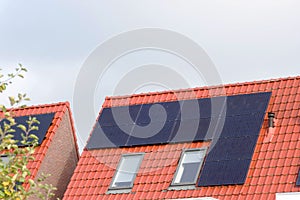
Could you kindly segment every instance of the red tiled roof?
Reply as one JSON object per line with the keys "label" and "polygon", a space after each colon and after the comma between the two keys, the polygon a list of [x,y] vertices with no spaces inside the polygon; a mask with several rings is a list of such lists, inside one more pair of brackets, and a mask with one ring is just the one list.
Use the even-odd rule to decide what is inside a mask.
{"label": "red tiled roof", "polygon": [[[261,130],[247,176],[246,182],[241,185],[198,187],[192,190],[170,190],[168,189],[172,181],[182,149],[187,148],[196,148],[210,145],[209,142],[200,142],[144,146],[117,148],[90,150],[85,149],[82,154],[67,190],[64,196],[64,200],[74,199],[170,199],[200,197],[213,197],[219,199],[275,199],[275,194],[283,192],[300,192],[300,187],[295,185],[300,165],[300,76],[280,79],[231,84],[222,86],[203,87],[183,90],[154,93],[141,94],[119,97],[107,97],[103,107],[108,107],[130,105],[181,100],[186,99],[205,98],[214,96],[227,95],[246,94],[260,92],[272,92],[271,98],[267,112],[273,111],[276,115],[276,126],[272,133],[268,132],[267,117],[266,115],[263,126]],[[121,155],[130,152],[146,152],[132,189],[130,193],[116,194],[108,194],[107,192],[116,168],[121,157]]]}
{"label": "red tiled roof", "polygon": [[61,103],[47,104],[34,106],[30,106],[25,108],[21,108],[12,110],[13,116],[15,116],[13,117],[34,115],[50,113],[55,113],[51,124],[45,136],[45,138],[41,144],[41,145],[36,148],[34,154],[35,160],[30,162],[29,161],[28,168],[31,172],[31,177],[33,178],[36,176],[41,164],[42,163],[45,156],[58,127],[59,127],[62,120],[63,116],[66,112],[69,112],[70,119],[70,123],[72,128],[72,131],[74,138],[76,146],[76,151],[79,158],[79,153],[77,144],[76,139],[75,129],[72,117],[72,115],[70,107],[69,102],[59,102]]}

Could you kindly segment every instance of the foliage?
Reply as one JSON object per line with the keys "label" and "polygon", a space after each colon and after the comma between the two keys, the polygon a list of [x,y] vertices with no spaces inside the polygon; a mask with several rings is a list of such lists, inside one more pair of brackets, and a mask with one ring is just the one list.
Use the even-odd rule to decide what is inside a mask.
{"label": "foliage", "polygon": [[[27,166],[29,162],[34,160],[34,152],[35,148],[38,144],[38,137],[30,132],[34,130],[38,130],[39,121],[33,117],[29,117],[25,124],[17,124],[13,117],[14,109],[20,107],[25,107],[25,105],[20,105],[25,101],[30,100],[26,96],[26,94],[19,93],[16,98],[11,96],[9,97],[10,107],[9,111],[5,106],[0,104],[0,119],[1,123],[0,128],[0,155],[3,155],[0,158],[0,199],[5,199],[20,200],[27,199],[31,196],[36,196],[41,199],[48,199],[54,196],[52,192],[56,189],[50,184],[43,184],[43,182],[49,175],[44,175],[36,181],[31,178],[31,174]],[[2,74],[0,68],[0,93],[4,93],[7,88],[15,78],[19,77],[24,78],[24,73],[28,71],[21,64],[14,70],[16,72],[5,75]],[[16,128],[22,129],[22,141],[15,141],[13,135]],[[22,144],[22,147],[17,146],[19,142]]]}

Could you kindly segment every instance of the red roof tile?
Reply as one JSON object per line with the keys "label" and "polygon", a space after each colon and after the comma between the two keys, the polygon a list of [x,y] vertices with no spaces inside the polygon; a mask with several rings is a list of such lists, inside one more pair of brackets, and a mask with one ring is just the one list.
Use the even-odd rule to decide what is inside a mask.
{"label": "red roof tile", "polygon": [[[300,77],[292,77],[288,78],[232,84],[221,86],[206,87],[174,91],[158,92],[137,95],[118,97],[108,97],[102,107],[120,106],[138,104],[144,104],[165,101],[176,101],[180,99],[185,99],[206,98],[214,96],[227,95],[246,94],[258,92],[272,92],[272,96],[267,111],[268,112],[273,111],[276,115],[276,120],[275,129],[270,140],[264,140],[268,137],[267,118],[266,116],[254,153],[246,181],[243,185],[197,187],[193,190],[168,190],[169,186],[172,181],[182,149],[185,148],[197,148],[210,144],[207,142],[200,142],[158,145],[92,150],[84,150],[71,181],[65,194],[64,199],[103,199],[165,199],[180,198],[203,197],[213,197],[219,199],[275,199],[275,193],[280,192],[300,192],[300,187],[297,187],[295,183],[300,165],[300,120],[299,116],[300,110]],[[116,194],[107,194],[108,187],[116,170],[121,154],[128,152],[144,152],[146,153],[134,183],[131,193]],[[78,187],[79,184],[83,188],[89,188],[89,190],[83,190]],[[97,171],[96,169],[93,165],[98,165]],[[92,182],[85,181],[90,179]]]}

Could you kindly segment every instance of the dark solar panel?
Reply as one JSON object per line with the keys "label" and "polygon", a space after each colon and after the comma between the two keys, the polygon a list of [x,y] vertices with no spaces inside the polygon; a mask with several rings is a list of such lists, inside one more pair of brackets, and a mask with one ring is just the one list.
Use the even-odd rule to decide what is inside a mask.
{"label": "dark solar panel", "polygon": [[171,133],[176,127],[175,121],[168,121],[164,123],[154,122],[144,127],[138,126],[134,126],[128,141],[126,145],[127,146],[143,145],[152,144],[162,144],[167,142],[165,141],[169,141],[169,138]]}
{"label": "dark solar panel", "polygon": [[[123,146],[125,145],[128,138],[128,135],[123,134],[123,132],[117,133],[116,133],[113,131],[106,130],[100,126],[99,122],[97,122],[94,128],[88,143],[87,146],[88,149],[94,149],[104,147],[108,148],[110,147]],[[105,130],[106,132],[106,133],[104,132]]]}
{"label": "dark solar panel", "polygon": [[226,116],[232,116],[257,113],[260,113],[266,110],[266,103],[268,103],[270,98],[271,93],[270,92],[266,92],[264,93],[257,93],[242,95],[238,95],[232,96],[227,98],[227,108],[227,112]]}
{"label": "dark solar panel", "polygon": [[207,167],[203,168],[202,171],[200,178],[200,186],[224,185],[241,184],[243,184],[246,178],[247,174],[244,173],[245,171],[248,172],[248,168],[250,164],[251,160],[220,160],[218,161],[214,161],[210,162],[206,161],[205,163]]}
{"label": "dark solar panel", "polygon": [[[44,139],[49,127],[51,124],[55,113],[47,113],[49,114],[31,115],[31,117],[36,117],[40,124],[36,124],[36,126],[40,129],[31,131],[30,134],[32,134],[36,135],[39,139],[38,141],[40,145]],[[13,133],[12,134],[14,135],[14,139],[20,141],[22,140],[22,138],[21,134],[24,133],[21,129],[16,126],[11,127],[16,131]],[[26,122],[29,118],[29,116],[22,116],[20,117],[16,117],[14,118],[18,126],[18,124],[20,124],[25,125],[27,128],[28,126]],[[2,128],[4,122],[6,121],[7,122],[6,120],[2,120],[0,123]],[[18,146],[23,146],[19,141]]]}
{"label": "dark solar panel", "polygon": [[298,176],[296,183],[297,186],[300,186],[300,171],[299,169]]}
{"label": "dark solar panel", "polygon": [[240,160],[251,159],[252,157],[252,153],[254,150],[256,143],[256,137],[243,136],[245,137],[224,138],[220,138],[217,142],[216,144],[209,153],[209,156],[207,156],[206,161],[207,162],[223,160]]}
{"label": "dark solar panel", "polygon": [[200,186],[230,185],[235,184],[243,184],[246,178],[258,137],[263,121],[267,106],[268,105],[271,93],[256,93],[258,94],[246,95],[240,95],[231,97],[227,99],[227,111],[224,126],[219,137],[214,137],[213,142],[214,146],[210,149],[201,172],[198,184]]}
{"label": "dark solar panel", "polygon": [[261,127],[260,125],[264,117],[264,112],[262,113],[256,112],[254,113],[242,115],[228,116],[225,118],[225,122],[223,127],[221,136],[219,137],[230,137],[228,138],[236,137],[258,135]]}
{"label": "dark solar panel", "polygon": [[[212,135],[207,134],[212,119],[208,118],[201,118],[199,119],[192,119],[188,120],[186,119],[182,121],[179,120],[175,121],[176,125],[174,129],[171,133],[170,137],[168,141],[172,143],[183,142],[198,141],[202,141],[210,139],[212,139]],[[207,135],[207,139],[205,139],[206,135]]]}
{"label": "dark solar panel", "polygon": [[99,124],[102,126],[110,126],[128,124],[132,124],[136,119],[141,107],[141,105],[136,105],[134,106],[124,106],[120,107],[104,108],[99,119]]}

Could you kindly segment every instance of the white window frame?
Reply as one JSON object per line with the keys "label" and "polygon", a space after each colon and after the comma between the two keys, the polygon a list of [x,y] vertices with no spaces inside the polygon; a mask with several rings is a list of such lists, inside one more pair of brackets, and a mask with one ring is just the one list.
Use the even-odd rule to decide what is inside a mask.
{"label": "white window frame", "polygon": [[[181,154],[181,156],[177,166],[177,168],[172,181],[171,186],[182,186],[191,185],[195,185],[199,176],[201,169],[203,165],[204,161],[207,151],[207,147],[203,147],[205,148],[186,149],[185,148]],[[193,182],[179,183],[175,183],[175,181],[179,172],[181,165],[182,167],[184,155],[188,152],[192,152],[194,151],[198,151],[203,152],[203,158],[197,170],[197,174],[196,172],[194,180]]]}
{"label": "white window frame", "polygon": [[[114,190],[131,189],[133,187],[136,176],[138,172],[143,159],[145,153],[134,153],[132,154],[123,154],[120,159],[119,162],[118,166],[113,177],[110,185],[109,190]],[[139,156],[140,158],[139,162],[137,166],[137,169],[133,176],[132,182],[131,182],[130,186],[119,187],[113,186],[116,180],[117,175],[120,170],[120,165],[121,167],[124,158],[127,157],[131,157],[133,156]]]}

